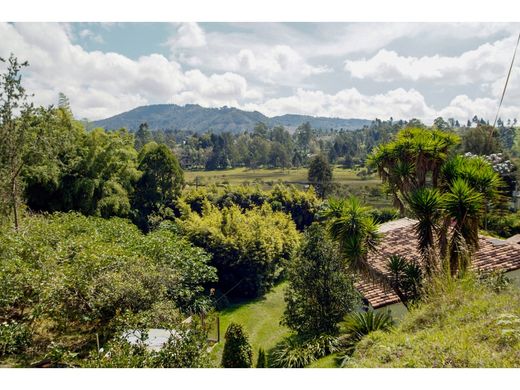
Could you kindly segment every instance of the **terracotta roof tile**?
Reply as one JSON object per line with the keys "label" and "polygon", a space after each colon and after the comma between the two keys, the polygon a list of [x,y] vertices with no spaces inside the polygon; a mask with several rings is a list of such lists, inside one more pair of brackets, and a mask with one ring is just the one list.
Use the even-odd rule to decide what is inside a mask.
{"label": "terracotta roof tile", "polygon": [[[407,218],[404,218],[381,225],[380,232],[384,233],[378,249],[379,253],[369,255],[369,262],[382,271],[386,272],[385,265],[389,255],[400,255],[409,260],[415,260],[421,262],[421,257],[417,247],[417,241],[413,229],[414,221]],[[473,258],[472,269],[487,271],[498,270],[511,271],[520,268],[520,244],[513,243],[503,240],[487,237],[480,235],[479,240],[479,249]],[[394,292],[367,280],[359,280],[355,285],[375,309],[376,308],[398,302],[399,298]]]}

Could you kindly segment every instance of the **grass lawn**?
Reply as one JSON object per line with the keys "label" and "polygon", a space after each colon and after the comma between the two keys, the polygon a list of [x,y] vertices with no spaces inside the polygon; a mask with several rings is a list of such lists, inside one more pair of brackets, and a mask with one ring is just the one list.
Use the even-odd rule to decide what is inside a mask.
{"label": "grass lawn", "polygon": [[[249,302],[235,305],[220,312],[221,336],[221,342],[214,347],[211,353],[211,356],[216,366],[220,366],[221,357],[224,344],[224,336],[228,325],[232,322],[234,322],[242,325],[249,338],[253,351],[253,366],[256,365],[258,350],[261,347],[267,352],[286,336],[290,334],[290,330],[286,327],[279,324],[282,317],[285,306],[284,297],[284,293],[287,283],[285,282],[276,286],[267,294],[263,297]],[[324,368],[337,367],[334,359],[334,355],[330,355],[316,361],[309,367]]]}
{"label": "grass lawn", "polygon": [[242,325],[249,338],[249,341],[253,349],[253,364],[256,364],[258,349],[261,347],[266,351],[275,346],[277,342],[281,341],[290,332],[288,328],[280,325],[280,321],[285,307],[284,296],[284,290],[287,284],[281,283],[273,288],[270,292],[263,297],[255,300],[230,307],[220,312],[221,342],[213,348],[211,355],[216,365],[219,366],[224,343],[224,336],[228,325],[232,322]]}

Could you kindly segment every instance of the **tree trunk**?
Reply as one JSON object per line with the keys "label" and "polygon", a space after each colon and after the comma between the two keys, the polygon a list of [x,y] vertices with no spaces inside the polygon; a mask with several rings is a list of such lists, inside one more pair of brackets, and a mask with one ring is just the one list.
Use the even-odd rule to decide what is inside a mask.
{"label": "tree trunk", "polygon": [[15,176],[12,180],[11,187],[12,205],[14,218],[15,230],[19,230],[19,221],[17,205],[17,191],[16,182],[16,178]]}

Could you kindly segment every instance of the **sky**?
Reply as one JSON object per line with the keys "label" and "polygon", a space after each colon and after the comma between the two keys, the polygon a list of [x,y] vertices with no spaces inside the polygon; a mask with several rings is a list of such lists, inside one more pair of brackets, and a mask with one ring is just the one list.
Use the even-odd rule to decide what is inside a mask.
{"label": "sky", "polygon": [[[176,23],[0,23],[0,58],[13,53],[21,60],[28,60],[30,65],[23,73],[23,83],[37,105],[57,104],[59,91],[68,96],[75,117],[92,120],[103,119],[142,105],[166,103],[197,104],[207,107],[230,106],[271,116],[289,114],[371,119],[420,119],[429,124],[438,116],[466,121],[475,115],[493,121],[520,29],[519,23]],[[520,58],[516,59],[500,116],[520,119]]]}

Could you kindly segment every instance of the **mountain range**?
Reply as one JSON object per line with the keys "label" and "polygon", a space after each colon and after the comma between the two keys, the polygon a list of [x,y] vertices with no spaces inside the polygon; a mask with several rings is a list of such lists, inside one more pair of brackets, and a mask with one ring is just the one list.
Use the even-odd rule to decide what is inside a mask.
{"label": "mountain range", "polygon": [[371,120],[361,119],[350,119],[318,117],[304,115],[288,114],[280,116],[268,117],[258,111],[250,112],[231,107],[207,108],[194,104],[189,104],[182,106],[171,104],[157,104],[138,107],[129,111],[104,119],[89,123],[89,128],[102,127],[106,129],[114,129],[125,128],[136,131],[140,124],[146,122],[150,129],[189,130],[200,133],[208,131],[221,132],[227,131],[232,132],[239,132],[253,129],[258,122],[263,122],[269,127],[281,125],[291,131],[303,123],[309,122],[312,128],[319,129],[341,129],[350,130],[359,129],[366,125],[370,125]]}

